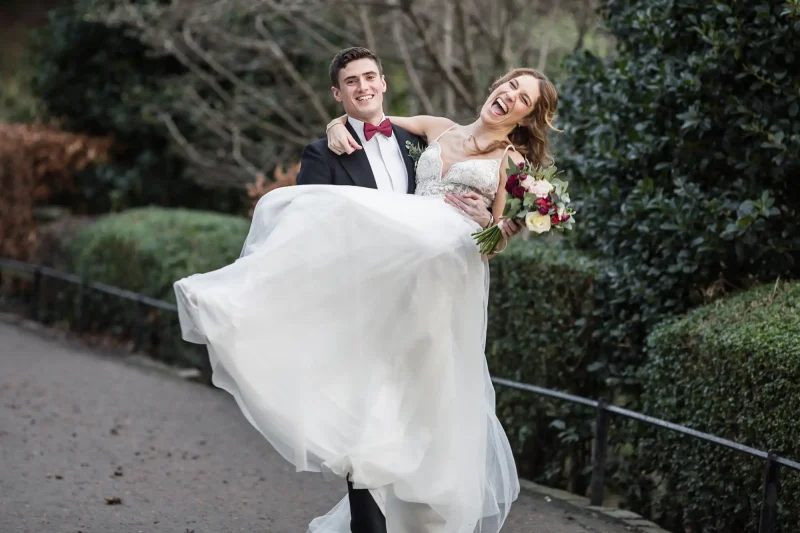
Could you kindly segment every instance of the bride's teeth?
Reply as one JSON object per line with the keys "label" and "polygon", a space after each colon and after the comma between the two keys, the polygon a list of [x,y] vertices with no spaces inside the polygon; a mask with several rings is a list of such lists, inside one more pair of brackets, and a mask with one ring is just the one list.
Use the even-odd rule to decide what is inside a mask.
{"label": "bride's teeth", "polygon": [[500,107],[503,112],[503,114],[507,114],[508,110],[505,104],[500,97],[496,101],[497,105]]}

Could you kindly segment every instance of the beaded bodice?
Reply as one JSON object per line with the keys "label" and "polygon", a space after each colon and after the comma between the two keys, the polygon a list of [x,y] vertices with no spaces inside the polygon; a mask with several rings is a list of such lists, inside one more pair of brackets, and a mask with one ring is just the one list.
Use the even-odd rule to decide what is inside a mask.
{"label": "beaded bodice", "polygon": [[500,159],[467,159],[453,164],[444,176],[443,174],[443,161],[441,155],[441,148],[438,139],[431,142],[419,158],[416,171],[416,195],[427,196],[444,196],[449,193],[462,194],[469,192],[476,192],[486,203],[487,207],[491,205],[497,193]]}

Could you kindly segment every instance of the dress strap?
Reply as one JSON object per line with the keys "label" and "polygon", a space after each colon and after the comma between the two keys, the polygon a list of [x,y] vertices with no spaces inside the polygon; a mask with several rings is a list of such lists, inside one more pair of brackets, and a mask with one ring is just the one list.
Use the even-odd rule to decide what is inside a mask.
{"label": "dress strap", "polygon": [[458,124],[454,124],[445,130],[431,142],[435,142],[439,140],[444,134],[448,132],[454,128],[458,126]]}
{"label": "dress strap", "polygon": [[509,149],[510,148],[514,150],[516,152],[518,152],[516,148],[515,148],[513,144],[509,144],[505,149],[502,156],[501,155],[500,161],[502,162],[506,155]]}
{"label": "dress strap", "polygon": [[503,168],[503,165],[509,148],[513,149],[515,152],[519,153],[513,144],[509,144],[505,149],[503,153],[503,154],[498,161],[500,168]]}

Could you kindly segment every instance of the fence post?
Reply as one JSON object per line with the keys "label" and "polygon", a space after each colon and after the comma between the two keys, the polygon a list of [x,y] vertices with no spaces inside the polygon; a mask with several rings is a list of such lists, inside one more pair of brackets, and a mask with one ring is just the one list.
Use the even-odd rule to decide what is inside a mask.
{"label": "fence post", "polygon": [[88,304],[88,291],[89,293],[88,279],[84,277],[81,280],[78,293],[76,315],[77,313],[76,328],[77,333],[83,333],[87,327],[88,312],[87,308]]}
{"label": "fence post", "polygon": [[37,266],[34,271],[30,309],[30,316],[33,321],[37,321],[39,318],[39,310],[41,295],[42,270],[41,266]]}
{"label": "fence post", "polygon": [[134,344],[133,351],[136,352],[140,350],[143,344],[146,318],[146,307],[141,299],[137,298],[135,302],[136,309],[135,313],[136,313],[134,329]]}
{"label": "fence post", "polygon": [[775,460],[775,455],[774,451],[769,451],[765,466],[760,520],[759,533],[774,533],[777,529],[777,504],[780,481],[779,476],[779,470],[780,466]]}
{"label": "fence post", "polygon": [[598,506],[602,505],[604,497],[604,488],[607,452],[608,414],[605,401],[600,400],[597,407],[597,414],[595,432],[595,439],[593,451],[592,466],[591,489],[591,505]]}

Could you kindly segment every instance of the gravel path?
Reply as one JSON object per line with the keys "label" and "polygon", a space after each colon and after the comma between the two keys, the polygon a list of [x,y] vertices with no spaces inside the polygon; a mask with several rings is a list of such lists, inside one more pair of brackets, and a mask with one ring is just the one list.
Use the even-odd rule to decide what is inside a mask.
{"label": "gravel path", "polygon": [[[326,482],[318,475],[296,473],[242,417],[232,398],[222,391],[179,379],[164,371],[131,362],[134,358],[104,353],[5,322],[0,322],[0,533],[142,533],[305,532],[308,521],[330,509],[346,492],[345,484]],[[514,506],[504,533],[624,533],[626,527],[555,502],[524,494]]]}

